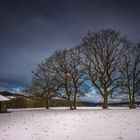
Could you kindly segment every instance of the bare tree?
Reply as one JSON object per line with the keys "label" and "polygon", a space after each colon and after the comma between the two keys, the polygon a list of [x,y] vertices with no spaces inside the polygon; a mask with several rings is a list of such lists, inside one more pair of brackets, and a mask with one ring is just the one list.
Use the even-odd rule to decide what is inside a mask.
{"label": "bare tree", "polygon": [[53,97],[57,96],[58,94],[58,92],[63,83],[62,82],[58,74],[53,71],[51,63],[51,58],[49,58],[47,59],[37,66],[37,68],[35,72],[33,72],[32,85],[33,86],[28,89],[25,91],[35,96],[43,97],[45,99],[46,103],[46,109],[49,109],[49,100]]}
{"label": "bare tree", "polygon": [[80,90],[80,86],[82,86],[84,81],[83,76],[83,68],[81,64],[81,56],[80,49],[78,48],[72,48],[74,49],[70,49],[68,53],[68,54],[70,57],[68,61],[69,65],[69,69],[71,77],[71,85],[73,89],[73,93],[72,91],[73,97],[73,101],[74,109],[76,109],[76,105],[77,99],[80,95],[81,91]]}
{"label": "bare tree", "polygon": [[104,100],[103,107],[104,108],[108,108],[108,98],[115,90],[118,86],[118,80],[120,79],[120,75],[118,70],[118,66],[121,60],[121,54],[125,49],[125,47],[127,44],[126,38],[121,36],[120,33],[115,31],[111,29],[106,29],[108,30],[102,30],[98,32],[89,32],[87,36],[83,39],[83,41],[80,46],[83,54],[83,64],[85,68],[85,75],[86,73],[88,79],[91,80],[91,81],[93,85],[102,96]]}
{"label": "bare tree", "polygon": [[72,98],[71,89],[71,76],[69,66],[68,59],[69,61],[68,52],[67,54],[68,50],[58,50],[56,51],[55,51],[52,57],[53,70],[60,76],[63,81],[63,90],[61,87],[61,92],[63,93],[59,94],[62,98],[68,99],[67,100],[69,101],[69,105],[71,110],[74,109],[73,106]]}
{"label": "bare tree", "polygon": [[70,109],[76,109],[76,104],[77,98],[80,92],[79,91],[79,87],[82,85],[83,81],[82,74],[83,76],[83,74],[80,63],[80,53],[77,47],[72,49],[66,50],[59,50],[55,51],[53,55],[46,59],[40,64],[37,67],[36,71],[34,72],[33,73],[32,83],[32,87],[26,90],[26,92],[30,93],[33,95],[37,96],[41,96],[45,98],[46,102],[46,108],[49,108],[49,101],[52,97],[57,96],[61,98],[65,99],[69,101]]}
{"label": "bare tree", "polygon": [[132,108],[136,108],[135,101],[135,99],[136,93],[137,95],[140,90],[140,44],[137,44],[139,45],[129,47],[125,53],[123,53],[123,62],[121,66],[122,82],[121,80],[122,86],[122,92],[128,94],[128,98],[130,103],[129,106],[129,108],[134,109]]}
{"label": "bare tree", "polygon": [[76,109],[76,100],[78,96],[79,91],[79,87],[81,86],[83,81],[82,76],[83,75],[80,63],[80,53],[78,49],[76,48],[72,48],[74,49],[60,50],[55,51],[55,52],[52,57],[53,59],[53,63],[54,71],[60,76],[64,83],[63,84],[63,89],[65,90],[60,89],[66,93],[64,94],[63,92],[60,96],[60,93],[59,96],[68,100],[69,101],[70,109]]}

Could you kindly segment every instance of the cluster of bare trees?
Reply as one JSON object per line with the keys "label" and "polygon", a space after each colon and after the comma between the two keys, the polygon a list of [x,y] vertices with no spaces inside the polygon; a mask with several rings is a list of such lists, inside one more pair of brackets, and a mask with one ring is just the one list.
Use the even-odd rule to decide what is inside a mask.
{"label": "cluster of bare trees", "polygon": [[74,49],[64,50],[59,50],[55,51],[53,55],[46,59],[40,64],[37,67],[36,71],[34,72],[33,73],[32,83],[32,87],[26,90],[26,92],[30,93],[37,96],[43,96],[46,101],[46,108],[49,108],[49,101],[51,98],[56,96],[64,99],[68,100],[70,108],[71,109],[76,109],[76,104],[77,96],[78,98],[80,92],[80,88],[78,87],[82,86],[83,82],[83,71],[81,63],[81,58],[80,54],[79,49],[73,48]]}
{"label": "cluster of bare trees", "polygon": [[108,100],[109,96],[120,94],[128,94],[128,98],[130,103],[130,108],[135,108],[135,95],[139,94],[140,88],[140,44],[134,45],[124,37],[120,35],[120,33],[114,30],[110,29],[105,29],[107,30],[103,30],[96,32],[89,32],[86,36],[78,46],[70,49],[60,50],[55,51],[53,55],[45,59],[42,63],[38,65],[36,70],[33,74],[32,83],[32,87],[26,90],[29,93],[38,96],[42,96],[46,101],[46,108],[49,108],[49,100],[53,97],[58,97],[63,98],[69,101],[70,109],[76,109],[76,101],[82,92],[81,89],[82,86],[85,86],[85,81],[89,81],[92,83],[92,87],[96,90],[97,94],[101,94],[104,100],[103,108],[108,108]]}
{"label": "cluster of bare trees", "polygon": [[122,57],[121,70],[120,68],[121,74],[121,92],[126,93],[124,94],[128,94],[128,99],[129,97],[130,106],[128,107],[132,108],[136,108],[135,103],[135,96],[140,94],[140,44],[138,44],[134,46],[129,47],[131,46],[129,46],[125,52],[121,55],[123,55]]}

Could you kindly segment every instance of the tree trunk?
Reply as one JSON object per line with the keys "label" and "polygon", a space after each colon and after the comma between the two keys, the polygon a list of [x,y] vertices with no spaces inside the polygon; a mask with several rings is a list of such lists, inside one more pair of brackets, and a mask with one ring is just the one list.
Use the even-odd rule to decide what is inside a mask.
{"label": "tree trunk", "polygon": [[50,99],[46,98],[46,109],[49,109],[49,100]]}
{"label": "tree trunk", "polygon": [[74,101],[74,109],[77,109],[76,100],[75,98]]}
{"label": "tree trunk", "polygon": [[134,95],[129,94],[129,108],[132,109],[136,109],[135,100],[135,99]]}
{"label": "tree trunk", "polygon": [[132,105],[133,109],[136,109],[135,99],[135,95],[133,93],[132,98]]}
{"label": "tree trunk", "polygon": [[69,100],[69,102],[70,110],[74,110],[74,108],[71,100]]}
{"label": "tree trunk", "polygon": [[132,102],[131,93],[127,94],[129,95],[129,107],[131,110],[132,106]]}
{"label": "tree trunk", "polygon": [[132,109],[136,109],[135,101],[135,97],[133,93],[132,95],[129,95],[129,108]]}
{"label": "tree trunk", "polygon": [[77,92],[77,86],[75,84],[75,88],[74,101],[74,109],[78,109],[76,108],[77,104],[76,106],[77,101],[76,103],[77,94],[78,90]]}
{"label": "tree trunk", "polygon": [[70,98],[70,96],[68,96],[69,103],[70,109],[70,110],[74,110],[73,104]]}
{"label": "tree trunk", "polygon": [[70,100],[70,110],[74,110],[73,100],[72,102],[70,98],[69,102]]}
{"label": "tree trunk", "polygon": [[104,98],[103,107],[101,108],[105,109],[108,109],[108,98],[109,94],[107,90],[104,90],[103,100]]}
{"label": "tree trunk", "polygon": [[71,100],[69,100],[70,106],[70,110],[74,110],[73,104]]}

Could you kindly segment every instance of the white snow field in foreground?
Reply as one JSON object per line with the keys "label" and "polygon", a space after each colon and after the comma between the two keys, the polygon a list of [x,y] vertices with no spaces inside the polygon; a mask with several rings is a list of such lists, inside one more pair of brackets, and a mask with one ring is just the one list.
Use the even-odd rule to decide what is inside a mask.
{"label": "white snow field in foreground", "polygon": [[66,108],[51,108],[49,111],[43,108],[35,109],[21,109],[9,110],[11,112],[9,113],[0,114],[0,140],[140,140],[140,109],[132,110],[125,108],[111,108],[107,110],[102,110],[101,108],[91,107],[81,107],[76,110],[70,110]]}

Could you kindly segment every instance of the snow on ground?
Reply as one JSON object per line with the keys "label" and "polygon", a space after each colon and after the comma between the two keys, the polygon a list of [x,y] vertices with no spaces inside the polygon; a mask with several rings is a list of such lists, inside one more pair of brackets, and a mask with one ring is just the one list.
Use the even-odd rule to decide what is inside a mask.
{"label": "snow on ground", "polygon": [[47,110],[43,108],[35,109],[23,109],[9,110],[9,113],[0,114],[0,140],[140,140],[140,109],[132,110],[127,109],[129,108],[111,108],[107,110],[102,110],[101,108],[91,107],[81,107],[76,110],[70,110],[66,108],[54,108]]}

